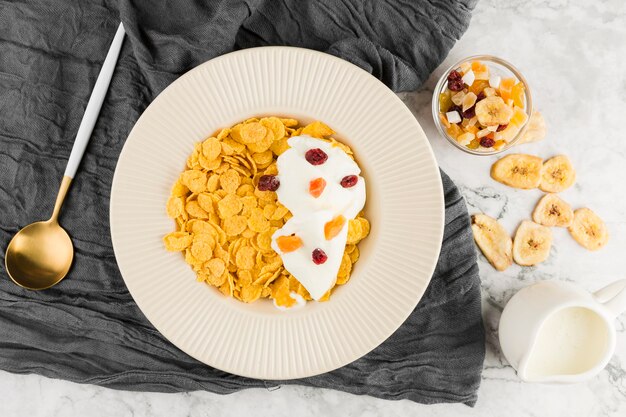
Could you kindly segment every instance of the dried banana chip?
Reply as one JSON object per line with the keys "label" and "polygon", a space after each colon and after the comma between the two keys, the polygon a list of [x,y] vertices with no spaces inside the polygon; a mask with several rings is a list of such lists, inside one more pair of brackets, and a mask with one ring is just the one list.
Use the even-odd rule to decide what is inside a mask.
{"label": "dried banana chip", "polygon": [[549,257],[552,241],[552,234],[551,229],[528,220],[526,220],[521,223],[516,232],[513,245],[513,257],[516,263],[523,266],[532,266],[544,261]]}
{"label": "dried banana chip", "polygon": [[494,219],[484,214],[477,214],[472,216],[472,229],[475,241],[487,259],[496,270],[503,271],[507,269],[512,263],[512,239],[503,227]]}
{"label": "dried banana chip", "polygon": [[541,175],[541,181],[539,187],[543,191],[548,192],[557,193],[565,190],[574,184],[576,177],[575,171],[568,157],[564,155],[558,155],[544,162]]}
{"label": "dried banana chip", "polygon": [[544,226],[567,227],[571,225],[574,215],[573,211],[570,205],[557,196],[559,195],[549,193],[542,197],[537,204],[532,214],[533,221]]}
{"label": "dried banana chip", "polygon": [[591,210],[587,208],[582,208],[574,211],[574,218],[572,223],[568,228],[571,235],[579,244],[589,250],[593,251],[598,250],[607,244],[609,237],[608,230],[603,220]]}
{"label": "dried banana chip", "polygon": [[479,101],[478,102],[475,107],[475,113],[479,123],[484,126],[490,126],[507,125],[510,121],[513,115],[513,111],[511,107],[506,104],[501,97],[495,96],[491,96]]}
{"label": "dried banana chip", "polygon": [[495,180],[511,187],[523,189],[530,189],[537,188],[541,182],[542,164],[542,159],[536,156],[523,154],[510,154],[500,159],[494,163],[491,169],[491,177]]}
{"label": "dried banana chip", "polygon": [[546,135],[546,126],[545,121],[542,115],[539,111],[533,111],[529,119],[525,130],[520,139],[518,140],[517,144],[521,144],[535,142],[539,141],[544,139]]}

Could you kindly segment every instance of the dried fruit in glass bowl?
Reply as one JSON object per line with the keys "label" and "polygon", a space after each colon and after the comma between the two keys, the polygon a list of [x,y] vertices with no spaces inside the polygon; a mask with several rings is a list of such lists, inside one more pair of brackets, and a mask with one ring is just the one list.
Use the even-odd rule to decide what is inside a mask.
{"label": "dried fruit in glass bowl", "polygon": [[439,110],[439,119],[448,136],[469,149],[486,152],[501,149],[515,138],[529,120],[526,108],[526,86],[522,81],[512,77],[503,77],[485,62],[475,60],[464,62],[448,74],[442,91],[438,92]]}

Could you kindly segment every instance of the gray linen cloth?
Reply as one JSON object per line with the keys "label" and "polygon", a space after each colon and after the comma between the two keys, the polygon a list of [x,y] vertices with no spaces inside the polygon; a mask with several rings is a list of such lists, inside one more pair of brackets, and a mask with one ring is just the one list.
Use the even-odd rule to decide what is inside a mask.
{"label": "gray linen cloth", "polygon": [[27,291],[11,283],[3,268],[0,273],[0,369],[16,373],[31,373],[119,389],[172,392],[198,390],[227,393],[251,387],[272,387],[284,383],[329,388],[388,399],[408,399],[423,403],[456,402],[474,405],[484,357],[484,337],[480,307],[480,283],[467,211],[455,184],[442,172],[446,200],[446,226],[441,256],[428,291],[408,320],[386,342],[356,362],[324,375],[293,381],[260,381],[228,374],[201,364],[178,350],[151,326],[131,298],[118,271],[110,240],[108,212],[111,181],[118,156],[129,132],[139,115],[163,88],[192,67],[231,50],[264,45],[291,45],[317,49],[342,57],[371,72],[396,91],[418,88],[467,27],[475,0],[371,1],[344,0],[302,1],[225,1],[37,0],[14,2],[0,1],[0,248],[3,253],[11,237],[25,224],[48,217],[87,100],[121,15],[128,33],[107,98],[60,220],[72,237],[77,255],[68,277],[57,286],[42,292]]}

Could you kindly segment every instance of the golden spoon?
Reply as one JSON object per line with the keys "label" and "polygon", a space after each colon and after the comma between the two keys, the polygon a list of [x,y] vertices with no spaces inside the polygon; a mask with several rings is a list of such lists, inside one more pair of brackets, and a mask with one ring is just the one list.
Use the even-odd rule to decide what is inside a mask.
{"label": "golden spoon", "polygon": [[69,271],[73,258],[73,246],[70,238],[66,231],[59,225],[58,220],[60,210],[88,143],[115,68],[125,33],[122,23],[120,23],[95,84],[78,131],[59,190],[51,218],[46,221],[32,223],[21,230],[14,236],[7,248],[5,256],[5,266],[9,276],[17,284],[27,289],[38,290],[49,288],[62,280]]}

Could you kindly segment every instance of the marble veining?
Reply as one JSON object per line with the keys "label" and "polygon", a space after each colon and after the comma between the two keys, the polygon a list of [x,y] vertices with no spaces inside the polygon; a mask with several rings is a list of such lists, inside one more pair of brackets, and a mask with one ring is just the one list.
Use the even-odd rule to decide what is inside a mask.
{"label": "marble veining", "polygon": [[626,3],[620,0],[600,1],[533,0],[529,1],[480,0],[469,30],[421,90],[400,95],[420,122],[429,137],[440,165],[460,187],[471,213],[482,211],[498,218],[512,234],[521,220],[528,218],[541,192],[510,189],[489,179],[489,168],[496,157],[475,157],[456,150],[437,134],[430,112],[430,101],[435,82],[449,64],[465,56],[481,53],[493,54],[510,60],[524,73],[531,86],[536,108],[543,112],[549,128],[546,141],[519,147],[519,151],[547,157],[560,153],[568,153],[578,173],[577,184],[561,195],[575,207],[588,206],[605,218],[611,235],[609,244],[599,253],[586,252],[573,241],[565,230],[555,230],[553,247],[549,260],[537,267],[511,267],[505,272],[497,272],[480,256],[484,315],[487,334],[487,353],[478,403],[474,409],[461,405],[424,406],[407,401],[392,402],[320,389],[286,386],[273,390],[255,389],[224,396],[201,392],[174,394],[124,392],[48,379],[34,375],[16,375],[0,372],[0,415],[8,417],[115,416],[229,416],[252,415],[343,416],[413,415],[450,416],[569,416],[626,416],[626,314],[617,319],[617,351],[605,370],[590,382],[568,386],[534,385],[521,382],[501,354],[497,334],[498,321],[503,307],[516,290],[539,280],[556,279],[573,281],[592,291],[626,275],[626,201],[623,182],[626,175],[626,137],[624,133],[624,116],[626,108],[626,42]]}

